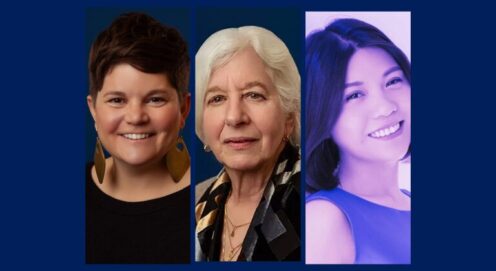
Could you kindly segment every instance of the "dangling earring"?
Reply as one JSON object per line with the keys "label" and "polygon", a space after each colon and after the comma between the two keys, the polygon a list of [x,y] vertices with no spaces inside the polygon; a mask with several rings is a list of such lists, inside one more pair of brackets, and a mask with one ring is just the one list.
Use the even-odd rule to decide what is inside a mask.
{"label": "dangling earring", "polygon": [[284,135],[283,138],[283,142],[288,142],[289,141],[289,137],[286,135]]}
{"label": "dangling earring", "polygon": [[97,176],[99,183],[102,184],[104,179],[106,165],[106,161],[103,149],[101,142],[97,136],[96,140],[94,156],[94,163]]}
{"label": "dangling earring", "polygon": [[211,152],[211,151],[210,147],[206,144],[204,144],[203,148],[205,152]]}
{"label": "dangling earring", "polygon": [[190,166],[190,157],[185,143],[182,137],[178,137],[177,141],[171,149],[166,156],[166,162],[168,170],[172,177],[175,182],[179,182],[186,172]]}
{"label": "dangling earring", "polygon": [[333,171],[332,175],[335,177],[338,177],[339,172],[340,168],[340,163],[338,163]]}

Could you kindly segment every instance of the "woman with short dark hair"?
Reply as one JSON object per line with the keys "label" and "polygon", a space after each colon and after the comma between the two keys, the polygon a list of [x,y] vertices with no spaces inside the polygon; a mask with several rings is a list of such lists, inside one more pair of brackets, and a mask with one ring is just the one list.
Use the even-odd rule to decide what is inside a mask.
{"label": "woman with short dark hair", "polygon": [[[162,24],[150,16],[140,13],[128,13],[120,16],[96,38],[91,48],[89,65],[90,89],[87,102],[98,135],[94,162],[87,166],[86,201],[86,259],[88,263],[185,263],[189,261],[189,222],[190,190],[189,157],[185,144],[179,134],[185,123],[190,108],[190,97],[188,92],[189,60],[186,44],[177,30]],[[103,148],[112,156],[105,159]]]}

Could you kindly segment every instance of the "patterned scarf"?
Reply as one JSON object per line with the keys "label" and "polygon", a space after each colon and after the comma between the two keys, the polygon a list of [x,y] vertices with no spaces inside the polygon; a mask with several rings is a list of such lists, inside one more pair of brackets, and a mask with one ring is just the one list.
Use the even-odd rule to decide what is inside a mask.
{"label": "patterned scarf", "polygon": [[[298,149],[288,144],[281,153],[269,181],[266,186],[261,200],[255,211],[254,215],[244,239],[238,261],[300,261],[300,157]],[[231,182],[226,172],[222,170],[210,186],[201,197],[196,206],[196,232],[197,236],[196,261],[218,261],[220,257],[225,202],[231,189]]]}

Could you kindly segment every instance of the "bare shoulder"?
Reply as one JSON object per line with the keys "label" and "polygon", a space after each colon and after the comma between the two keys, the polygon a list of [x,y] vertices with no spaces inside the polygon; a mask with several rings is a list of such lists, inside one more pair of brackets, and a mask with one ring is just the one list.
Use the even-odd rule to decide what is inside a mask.
{"label": "bare shoulder", "polygon": [[349,223],[344,213],[332,202],[322,199],[317,199],[306,203],[306,262],[311,264],[328,263],[353,263],[355,258],[355,251],[352,233]]}
{"label": "bare shoulder", "polygon": [[344,231],[349,230],[350,226],[344,213],[333,203],[329,201],[321,199],[317,199],[306,203],[306,227],[308,230],[310,226],[310,228],[318,231],[321,238],[327,238],[331,237],[336,233],[341,233]]}
{"label": "bare shoulder", "polygon": [[316,199],[306,203],[306,210],[307,216],[314,214],[323,219],[328,220],[332,220],[334,225],[337,218],[346,222],[346,218],[344,214],[335,204],[330,201],[322,199]]}

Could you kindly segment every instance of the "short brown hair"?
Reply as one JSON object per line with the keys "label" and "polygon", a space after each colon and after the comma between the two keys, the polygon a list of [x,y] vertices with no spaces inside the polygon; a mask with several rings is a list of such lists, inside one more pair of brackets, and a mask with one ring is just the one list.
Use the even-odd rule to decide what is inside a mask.
{"label": "short brown hair", "polygon": [[158,21],[148,15],[141,13],[127,13],[120,16],[106,29],[100,33],[92,45],[89,58],[89,92],[95,102],[98,91],[102,89],[105,76],[109,73],[114,66],[122,63],[126,63],[143,72],[148,73],[164,73],[168,78],[173,87],[177,90],[179,94],[188,92],[189,70],[189,59],[187,45],[177,30],[162,24]]}

